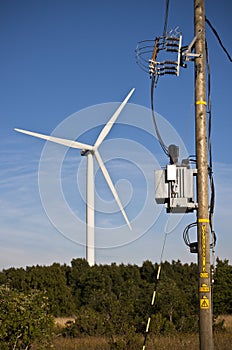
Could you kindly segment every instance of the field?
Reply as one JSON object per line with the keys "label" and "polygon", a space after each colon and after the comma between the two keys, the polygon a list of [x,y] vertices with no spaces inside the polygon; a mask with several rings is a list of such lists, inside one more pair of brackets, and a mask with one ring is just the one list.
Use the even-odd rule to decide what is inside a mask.
{"label": "field", "polygon": [[[197,335],[181,335],[183,336],[169,337],[159,337],[152,339],[148,341],[146,346],[146,350],[152,350],[156,349],[163,350],[169,350],[171,346],[172,350],[199,350],[199,343]],[[105,338],[94,338],[90,338],[70,339],[61,338],[57,338],[53,343],[53,349],[60,350],[101,350],[124,349],[120,347],[111,347]],[[216,334],[214,338],[214,350],[231,350],[232,337],[232,333],[225,333],[221,334]],[[129,350],[137,350],[142,348],[143,341],[141,340],[140,346],[126,348]]]}
{"label": "field", "polygon": [[224,325],[227,331],[231,333],[232,333],[232,315],[223,315],[218,317],[218,322],[222,321],[223,319],[224,321]]}
{"label": "field", "polygon": [[[53,340],[53,349],[58,350],[119,350],[135,350],[142,349],[143,341],[143,337],[136,339],[135,344],[128,346],[123,345],[123,341],[118,340],[117,344],[109,344],[109,339],[102,337],[98,337],[68,338],[64,338],[60,336]],[[198,335],[186,334],[187,335],[170,336],[166,337],[162,336],[156,337],[148,337],[146,345],[146,350],[152,350],[156,349],[163,350],[170,350],[170,346],[172,350],[199,350],[199,344]],[[214,335],[214,350],[231,350],[232,338],[232,314],[227,316],[221,316],[218,321],[224,320],[225,332],[216,332]],[[64,325],[66,319],[59,319],[58,322],[60,325]]]}

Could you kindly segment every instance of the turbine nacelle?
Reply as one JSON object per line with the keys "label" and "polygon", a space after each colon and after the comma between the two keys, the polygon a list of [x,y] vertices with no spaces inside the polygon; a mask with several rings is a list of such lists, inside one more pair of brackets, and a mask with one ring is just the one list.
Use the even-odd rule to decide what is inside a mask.
{"label": "turbine nacelle", "polygon": [[89,152],[93,153],[94,152],[89,150],[83,149],[82,149],[80,153],[82,157],[83,156],[87,156]]}

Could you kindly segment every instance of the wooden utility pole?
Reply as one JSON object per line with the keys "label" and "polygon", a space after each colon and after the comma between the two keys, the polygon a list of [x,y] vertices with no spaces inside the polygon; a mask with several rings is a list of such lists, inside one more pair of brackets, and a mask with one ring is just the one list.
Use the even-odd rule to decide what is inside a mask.
{"label": "wooden utility pole", "polygon": [[208,177],[208,163],[207,140],[206,131],[207,127],[206,112],[207,105],[206,100],[206,84],[205,49],[205,21],[204,0],[194,0],[194,20],[195,36],[198,36],[195,45],[195,52],[201,56],[195,59],[195,112],[196,134],[196,152],[197,168],[198,172],[197,177],[197,190],[198,212],[197,216],[198,224],[197,228],[198,236],[198,261],[199,283],[199,330],[200,350],[213,350],[212,315],[211,289],[210,266],[210,237],[209,222]]}

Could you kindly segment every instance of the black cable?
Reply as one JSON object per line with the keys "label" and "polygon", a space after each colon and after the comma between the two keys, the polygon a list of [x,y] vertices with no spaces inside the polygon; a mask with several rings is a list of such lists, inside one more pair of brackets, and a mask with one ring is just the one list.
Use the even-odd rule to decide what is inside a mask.
{"label": "black cable", "polygon": [[144,340],[142,350],[145,350],[146,346],[147,339],[150,327],[150,325],[151,319],[153,314],[155,314],[155,310],[156,304],[155,305],[157,292],[157,287],[159,283],[160,279],[161,268],[163,261],[163,256],[166,242],[167,236],[167,231],[164,236],[164,239],[161,254],[160,258],[160,262],[158,268],[156,276],[156,279],[153,290],[151,301],[149,313],[146,328],[144,334]]}
{"label": "black cable", "polygon": [[[189,232],[190,228],[191,230],[192,228],[197,226],[197,222],[193,222],[189,224],[185,227],[185,228],[183,232],[183,239],[185,243],[188,247],[191,247],[192,242],[193,243],[190,239]],[[212,243],[210,243],[210,248],[213,249],[214,249],[216,241],[216,236],[215,232],[212,232]]]}
{"label": "black cable", "polygon": [[[212,120],[211,97],[211,80],[210,67],[208,49],[207,41],[205,41],[206,64],[207,68],[207,102],[208,110],[207,108],[208,120],[208,148],[209,160],[208,169],[209,183],[211,191],[210,197],[209,210],[209,221],[210,229],[212,237],[212,242],[210,246],[214,254],[214,249],[216,242],[216,234],[214,230],[213,218],[214,214],[215,200],[215,188],[213,174],[213,170],[212,149],[211,136]],[[187,225],[183,232],[183,237],[185,244],[189,247],[191,252],[191,241],[189,235],[189,230],[194,227],[197,226],[197,222],[194,222],[188,225]],[[196,158],[192,154],[189,158],[191,157]],[[195,158],[190,160],[195,161]]]}
{"label": "black cable", "polygon": [[169,6],[169,0],[166,0],[166,6],[165,11],[164,24],[163,33],[163,37],[167,36],[166,35],[167,29],[168,18]]}
{"label": "black cable", "polygon": [[190,247],[191,243],[189,235],[189,230],[194,227],[197,226],[197,222],[192,222],[194,223],[189,223],[191,224],[187,225],[183,232],[183,238],[186,245]]}
{"label": "black cable", "polygon": [[188,158],[187,158],[190,163],[192,163],[196,164],[197,160],[196,162],[196,155],[189,155]]}
{"label": "black cable", "polygon": [[[154,90],[158,81],[158,76],[152,75],[151,80],[151,101],[152,117],[156,133],[158,141],[159,141],[161,147],[166,155],[169,156],[169,153],[168,148],[165,144],[160,134],[157,124],[155,115],[154,104]],[[169,6],[169,0],[166,0],[165,15],[164,19],[163,38],[165,38],[167,29],[168,18]]]}
{"label": "black cable", "polygon": [[218,40],[219,43],[223,50],[226,54],[230,62],[232,62],[232,59],[230,55],[225,47],[222,42],[219,35],[216,30],[212,25],[210,21],[205,17],[205,21],[209,26]]}
{"label": "black cable", "polygon": [[165,144],[159,132],[158,126],[157,126],[155,114],[154,107],[154,91],[156,83],[157,82],[155,77],[153,76],[152,75],[151,88],[151,101],[152,117],[156,133],[158,141],[159,141],[160,145],[164,152],[167,156],[169,155],[168,148]]}
{"label": "black cable", "polygon": [[213,175],[213,169],[212,150],[211,135],[212,123],[212,119],[211,98],[211,80],[210,67],[208,49],[207,41],[205,41],[206,62],[207,68],[207,98],[207,102],[208,110],[207,108],[208,120],[208,143],[209,161],[208,170],[210,187],[211,191],[209,210],[209,214],[210,226],[212,237],[213,243],[212,241],[212,246],[214,246],[216,242],[216,234],[214,230],[214,226],[213,219],[215,204],[215,187]]}

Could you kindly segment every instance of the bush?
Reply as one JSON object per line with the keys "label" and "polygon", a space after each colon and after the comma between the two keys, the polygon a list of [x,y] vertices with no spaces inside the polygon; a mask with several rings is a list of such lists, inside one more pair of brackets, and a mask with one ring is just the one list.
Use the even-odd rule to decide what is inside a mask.
{"label": "bush", "polygon": [[66,324],[66,327],[63,333],[64,336],[75,337],[86,336],[90,336],[103,335],[105,331],[105,327],[103,315],[102,315],[98,312],[97,312],[90,308],[86,307],[82,307],[78,312],[74,322],[71,321]]}
{"label": "bush", "polygon": [[34,291],[27,294],[9,289],[8,287],[1,286],[0,289],[0,348],[6,350],[19,349],[29,349],[33,342],[37,342],[41,346],[46,343],[51,333],[53,325],[53,318],[48,313],[49,306],[47,298],[45,294],[38,291]]}

